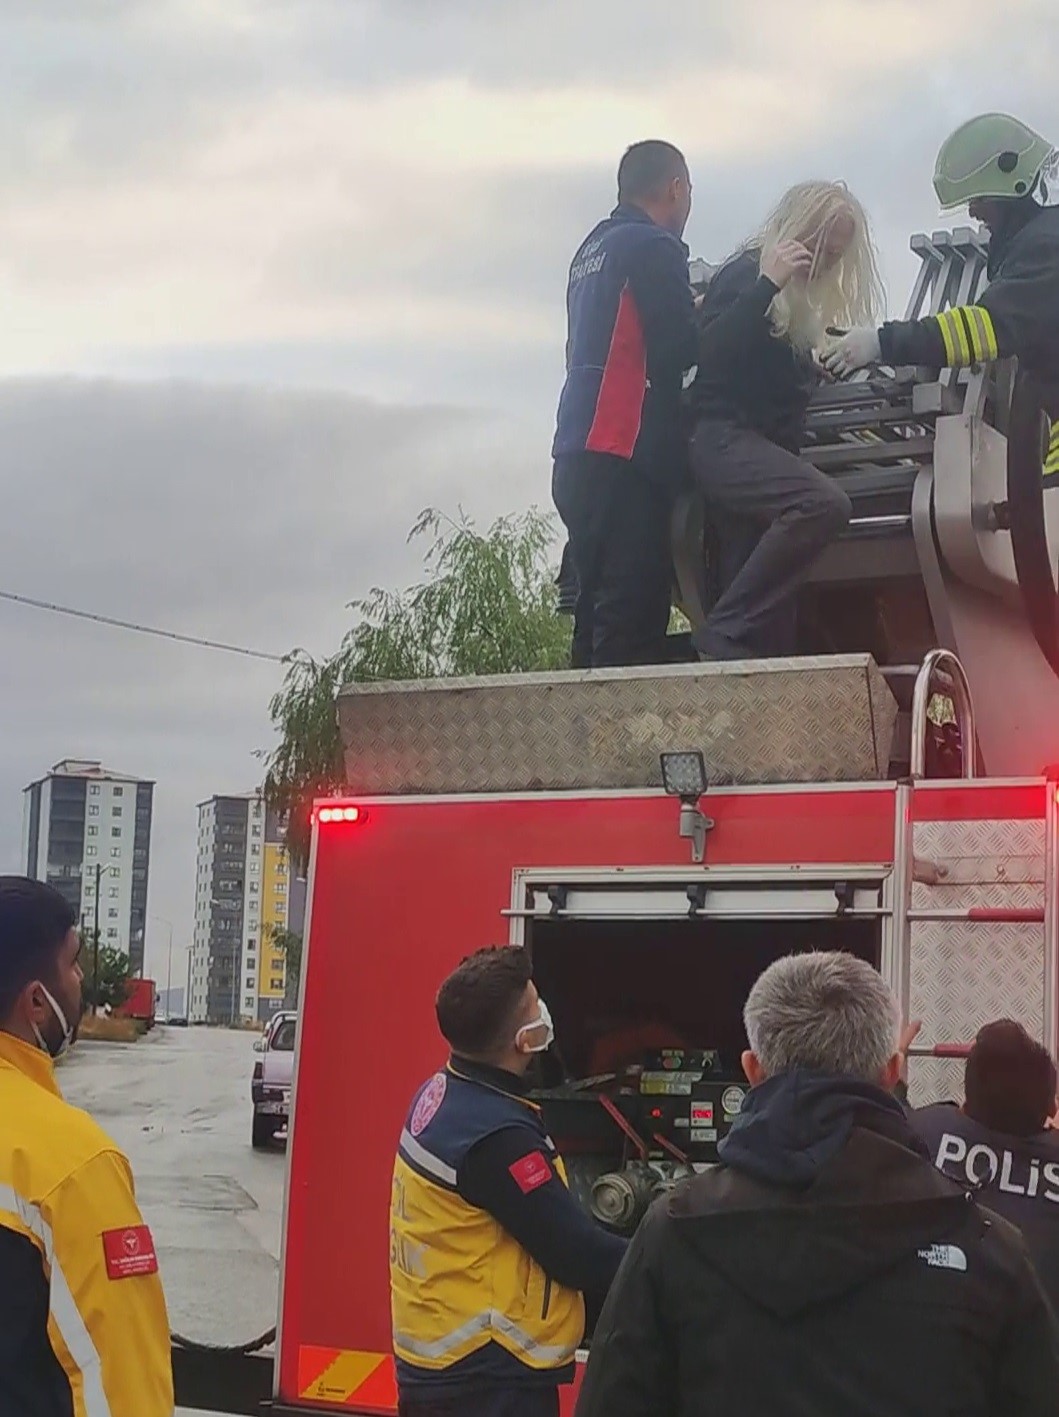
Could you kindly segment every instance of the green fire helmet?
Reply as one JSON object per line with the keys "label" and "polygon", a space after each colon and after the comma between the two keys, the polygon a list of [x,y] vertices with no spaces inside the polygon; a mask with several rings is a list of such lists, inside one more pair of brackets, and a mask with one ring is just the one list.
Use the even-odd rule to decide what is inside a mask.
{"label": "green fire helmet", "polygon": [[1033,192],[1042,171],[1056,152],[1055,147],[1020,121],[1004,114],[990,113],[975,117],[957,128],[942,145],[937,157],[933,184],[943,210],[961,207],[978,198],[1019,198]]}

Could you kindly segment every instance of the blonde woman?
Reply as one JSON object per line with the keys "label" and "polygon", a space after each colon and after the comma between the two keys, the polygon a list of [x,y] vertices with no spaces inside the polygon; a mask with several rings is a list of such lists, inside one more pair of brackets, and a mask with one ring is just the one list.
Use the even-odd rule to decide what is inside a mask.
{"label": "blonde woman", "polygon": [[718,545],[722,594],[695,639],[701,658],[722,660],[796,654],[796,593],[823,548],[841,532],[851,515],[847,494],[799,454],[809,399],[821,375],[817,354],[829,328],[868,324],[881,312],[883,298],[868,220],[863,207],[843,183],[812,181],[789,189],[760,231],[720,268],[706,292],[697,374],[691,392],[697,422],[692,442],[692,465]]}

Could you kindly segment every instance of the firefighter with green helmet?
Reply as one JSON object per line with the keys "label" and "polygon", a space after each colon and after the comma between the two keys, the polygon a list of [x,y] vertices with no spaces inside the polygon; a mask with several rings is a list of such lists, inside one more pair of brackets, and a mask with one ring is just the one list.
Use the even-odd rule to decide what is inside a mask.
{"label": "firefighter with green helmet", "polygon": [[934,187],[943,211],[967,207],[971,216],[989,229],[988,285],[974,304],[952,308],[918,320],[886,322],[879,329],[857,328],[848,332],[824,356],[825,367],[838,378],[867,365],[961,367],[1013,356],[1035,377],[1052,424],[1052,435],[1045,464],[1045,477],[1059,479],[1059,207],[1047,207],[1046,179],[1057,157],[1057,147],[1020,121],[1004,114],[990,113],[976,117],[958,127],[943,144],[935,165]]}

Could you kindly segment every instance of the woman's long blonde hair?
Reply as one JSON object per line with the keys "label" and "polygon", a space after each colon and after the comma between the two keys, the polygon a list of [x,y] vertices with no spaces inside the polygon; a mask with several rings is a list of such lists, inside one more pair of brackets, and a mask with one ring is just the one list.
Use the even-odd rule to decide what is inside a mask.
{"label": "woman's long blonde hair", "polygon": [[[789,283],[772,301],[769,313],[774,333],[805,349],[819,348],[829,327],[847,328],[878,323],[886,304],[867,212],[845,183],[814,180],[792,186],[776,206],[757,235],[748,240],[744,248],[766,254],[783,241],[817,242],[808,282]],[[823,260],[829,228],[842,216],[852,219],[855,233],[844,255],[828,269]]]}

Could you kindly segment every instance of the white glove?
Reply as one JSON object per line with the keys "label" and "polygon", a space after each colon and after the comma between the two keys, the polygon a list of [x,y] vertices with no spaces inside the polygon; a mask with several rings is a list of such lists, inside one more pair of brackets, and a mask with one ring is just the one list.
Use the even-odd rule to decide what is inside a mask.
{"label": "white glove", "polygon": [[867,365],[878,363],[881,357],[879,331],[872,327],[859,327],[851,330],[844,336],[823,357],[822,362],[826,370],[837,378],[841,378]]}

